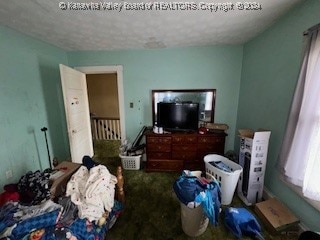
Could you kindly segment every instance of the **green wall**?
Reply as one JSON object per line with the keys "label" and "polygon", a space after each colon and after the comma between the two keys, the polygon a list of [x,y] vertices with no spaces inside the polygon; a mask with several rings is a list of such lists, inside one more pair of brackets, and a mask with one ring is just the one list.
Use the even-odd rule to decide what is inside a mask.
{"label": "green wall", "polygon": [[[152,108],[151,89],[188,89],[211,88],[217,89],[215,118],[215,122],[222,123],[227,123],[230,127],[226,145],[226,150],[233,149],[236,119],[242,62],[242,46],[211,46],[209,47],[196,47],[165,49],[143,50],[111,51],[92,51],[68,52],[68,61],[71,66],[86,66],[123,65],[123,72],[126,124],[126,130],[127,138],[132,142],[136,136],[141,127],[145,125],[152,126]],[[129,108],[130,101],[134,103],[135,108]]]}
{"label": "green wall", "polygon": [[[63,160],[70,156],[66,127],[58,64],[62,63],[72,66],[92,66],[123,65],[126,126],[128,139],[132,141],[142,126],[152,124],[151,89],[175,89],[216,88],[217,92],[215,122],[229,124],[226,150],[239,148],[236,130],[240,128],[267,128],[272,131],[265,184],[269,189],[297,214],[307,226],[319,231],[320,214],[279,180],[275,166],[285,128],[286,120],[299,69],[303,46],[302,32],[313,25],[320,22],[320,2],[316,0],[307,0],[295,8],[265,32],[243,46],[213,46],[146,50],[66,52],[58,48],[4,27],[0,27],[0,147],[0,189],[5,183],[17,181],[25,171],[48,167],[47,156],[44,135],[40,129],[45,126],[49,129],[48,136],[51,155]],[[13,178],[8,180],[5,175],[6,170],[13,170]],[[129,108],[129,102],[134,102],[134,108]]]}
{"label": "green wall", "polygon": [[[242,62],[242,46],[193,47],[186,48],[145,50],[85,52],[66,52],[58,48],[5,27],[0,27],[0,85],[0,136],[0,143],[1,147],[0,156],[2,167],[0,171],[0,188],[9,181],[16,182],[22,174],[29,170],[44,169],[48,167],[47,153],[44,135],[41,131],[41,127],[47,127],[50,153],[51,157],[55,156],[61,160],[69,158],[69,147],[65,119],[58,64],[62,63],[72,66],[123,65],[124,75],[125,111],[127,136],[132,142],[143,125],[152,125],[151,89],[178,89],[211,88],[217,88],[215,121],[221,123],[227,123],[230,127],[225,150],[233,149],[233,144],[239,93]],[[6,170],[12,170],[14,178],[6,179]],[[134,102],[134,108],[129,108],[129,102]]]}
{"label": "green wall", "polygon": [[[265,183],[266,187],[279,198],[300,217],[305,224],[315,230],[320,231],[320,213],[308,204],[300,197],[290,190],[279,180],[278,173],[276,169],[276,163],[285,129],[286,122],[297,79],[302,57],[303,41],[303,32],[312,26],[320,22],[320,1],[316,0],[309,0],[297,6],[279,21],[266,31],[253,40],[244,45],[243,62],[237,124],[237,129],[242,128],[251,128],[255,129],[262,128],[271,129],[271,134]],[[239,145],[238,139],[235,139],[235,148],[238,149]]]}
{"label": "green wall", "polygon": [[[63,159],[69,156],[67,137],[65,133],[65,118],[63,110],[62,94],[61,90],[58,63],[67,63],[67,58],[65,52],[55,47],[9,29],[5,27],[0,27],[0,113],[0,189],[3,189],[3,185],[12,182],[16,182],[24,174],[29,170],[45,169],[49,166],[45,142],[44,133],[40,131],[43,126],[48,128],[48,136],[51,155]],[[7,170],[12,170],[13,178],[7,179],[5,174]]]}

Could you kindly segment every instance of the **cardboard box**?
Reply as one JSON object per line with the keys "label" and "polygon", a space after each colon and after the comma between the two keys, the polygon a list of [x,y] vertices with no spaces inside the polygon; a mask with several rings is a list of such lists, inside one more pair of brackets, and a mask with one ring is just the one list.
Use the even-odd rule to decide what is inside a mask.
{"label": "cardboard box", "polygon": [[216,130],[220,130],[224,131],[229,129],[229,126],[226,124],[213,123],[207,122],[205,125],[205,126],[207,129]]}
{"label": "cardboard box", "polygon": [[65,161],[63,162],[62,162],[54,169],[58,171],[55,171],[50,177],[51,183],[50,193],[51,191],[51,198],[53,199],[62,195],[65,193],[67,183],[72,175],[76,172],[81,165],[82,164],[70,162]]}
{"label": "cardboard box", "polygon": [[261,201],[263,192],[265,171],[266,167],[269,140],[271,132],[266,130],[262,130],[254,131],[250,129],[239,129],[240,144],[239,163],[243,167],[243,172],[240,174],[237,191],[238,195],[243,202],[248,206],[256,203]]}
{"label": "cardboard box", "polygon": [[266,227],[269,232],[273,234],[278,234],[285,231],[289,231],[291,229],[297,228],[298,226],[299,220],[296,216],[292,214],[288,208],[275,198],[270,199],[256,204],[254,210],[259,218],[263,223]]}

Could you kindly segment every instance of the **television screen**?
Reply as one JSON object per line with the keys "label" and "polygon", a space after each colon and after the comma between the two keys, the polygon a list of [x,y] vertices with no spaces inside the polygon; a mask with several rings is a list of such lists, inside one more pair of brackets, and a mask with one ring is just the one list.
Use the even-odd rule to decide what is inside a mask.
{"label": "television screen", "polygon": [[199,104],[197,103],[184,102],[180,103],[164,102],[159,102],[157,106],[157,125],[164,128],[165,130],[172,131],[185,131],[196,130],[198,129],[199,113]]}

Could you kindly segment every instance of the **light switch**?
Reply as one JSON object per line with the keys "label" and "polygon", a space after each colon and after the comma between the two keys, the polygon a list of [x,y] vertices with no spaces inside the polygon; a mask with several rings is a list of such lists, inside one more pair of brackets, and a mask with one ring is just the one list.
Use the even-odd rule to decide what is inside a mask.
{"label": "light switch", "polygon": [[133,108],[133,104],[134,106],[133,102],[130,102],[130,108]]}

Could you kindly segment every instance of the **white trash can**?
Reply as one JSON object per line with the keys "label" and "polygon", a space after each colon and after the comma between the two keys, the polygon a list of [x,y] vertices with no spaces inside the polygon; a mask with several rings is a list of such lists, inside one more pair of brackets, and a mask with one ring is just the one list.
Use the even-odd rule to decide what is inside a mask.
{"label": "white trash can", "polygon": [[195,208],[190,208],[184,204],[180,202],[181,210],[181,220],[182,228],[185,234],[191,237],[195,237],[199,236],[205,232],[207,228],[209,221],[208,217],[205,215],[203,209],[201,205]]}

